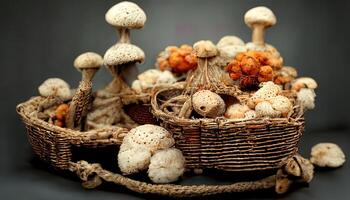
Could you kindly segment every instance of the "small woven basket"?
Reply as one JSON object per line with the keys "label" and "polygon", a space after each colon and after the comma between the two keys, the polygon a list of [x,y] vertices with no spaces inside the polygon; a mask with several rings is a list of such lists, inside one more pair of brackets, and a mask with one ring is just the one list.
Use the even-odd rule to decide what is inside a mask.
{"label": "small woven basket", "polygon": [[265,118],[249,120],[239,120],[227,119],[222,117],[213,119],[206,118],[196,119],[190,119],[180,118],[165,112],[160,109],[161,102],[171,98],[173,94],[181,94],[181,88],[173,88],[171,89],[165,89],[155,90],[151,100],[153,115],[158,118],[162,126],[173,133],[176,143],[177,148],[181,149],[186,159],[186,167],[190,169],[206,169],[211,168],[229,171],[252,171],[273,170],[279,168],[283,160],[293,156],[298,152],[298,144],[301,136],[304,130],[304,117],[295,115],[288,118]]}

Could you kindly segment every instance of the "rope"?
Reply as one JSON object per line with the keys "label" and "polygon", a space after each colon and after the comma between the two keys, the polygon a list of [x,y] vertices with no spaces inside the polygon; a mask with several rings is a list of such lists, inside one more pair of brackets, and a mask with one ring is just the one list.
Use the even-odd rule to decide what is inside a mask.
{"label": "rope", "polygon": [[77,174],[83,182],[83,187],[90,189],[97,187],[102,183],[102,180],[114,183],[118,185],[124,186],[129,189],[136,192],[141,193],[146,193],[162,195],[166,196],[179,197],[189,197],[210,195],[222,193],[244,192],[271,188],[275,186],[275,175],[256,181],[248,182],[241,182],[225,185],[186,185],[164,184],[152,184],[134,180],[123,176],[119,174],[111,172],[102,168],[100,164],[90,164],[85,161],[80,161],[76,163],[72,162],[70,164],[70,171],[78,173]]}

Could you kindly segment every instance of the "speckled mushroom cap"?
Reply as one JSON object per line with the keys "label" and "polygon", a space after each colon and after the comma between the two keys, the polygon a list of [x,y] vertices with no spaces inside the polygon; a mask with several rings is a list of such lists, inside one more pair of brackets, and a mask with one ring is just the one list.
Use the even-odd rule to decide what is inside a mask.
{"label": "speckled mushroom cap", "polygon": [[55,96],[65,100],[71,97],[71,93],[70,86],[63,80],[59,78],[50,78],[46,80],[39,86],[38,90],[40,95],[44,97],[53,96]]}
{"label": "speckled mushroom cap", "polygon": [[131,44],[123,43],[118,43],[107,50],[104,56],[104,64],[107,66],[115,66],[133,62],[138,62],[142,63],[144,61],[145,57],[143,50],[136,46]]}
{"label": "speckled mushroom cap", "polygon": [[225,113],[226,107],[224,100],[217,94],[208,90],[201,90],[192,95],[192,102],[193,108],[196,112],[204,117],[208,117],[213,118],[222,116]]}
{"label": "speckled mushroom cap", "polygon": [[132,148],[144,147],[150,150],[152,154],[156,151],[161,149],[165,149],[170,147],[174,145],[175,143],[174,138],[173,140],[172,134],[162,127],[154,125],[146,124],[147,125],[142,125],[137,127],[130,130],[128,134],[124,137],[123,142],[121,146],[121,150],[125,149]]}
{"label": "speckled mushroom cap", "polygon": [[218,51],[216,47],[211,41],[207,40],[202,40],[197,42],[193,45],[193,49],[197,57],[202,58],[206,58],[213,57],[217,55]]}
{"label": "speckled mushroom cap", "polygon": [[265,26],[265,27],[269,27],[275,25],[277,21],[275,16],[273,12],[268,8],[263,6],[258,6],[260,7],[256,7],[249,10],[245,13],[244,20],[247,26],[251,27],[255,25],[256,24],[261,24]]}
{"label": "speckled mushroom cap", "polygon": [[136,4],[131,2],[125,1],[117,4],[110,8],[105,15],[105,19],[110,25],[118,27],[122,27],[130,29],[139,29],[143,27],[146,21],[146,15],[142,9]]}
{"label": "speckled mushroom cap", "polygon": [[103,59],[99,54],[92,52],[87,52],[78,56],[74,61],[74,67],[78,69],[79,71],[83,69],[100,68],[103,64]]}
{"label": "speckled mushroom cap", "polygon": [[220,39],[216,46],[219,48],[226,46],[237,45],[244,46],[245,44],[243,40],[236,36],[231,36],[232,35],[228,36],[225,36]]}

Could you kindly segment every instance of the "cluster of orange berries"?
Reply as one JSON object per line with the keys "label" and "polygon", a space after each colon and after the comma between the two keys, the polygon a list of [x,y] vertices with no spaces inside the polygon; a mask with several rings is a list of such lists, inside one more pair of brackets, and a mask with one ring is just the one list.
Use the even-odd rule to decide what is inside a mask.
{"label": "cluster of orange berries", "polygon": [[239,53],[228,65],[226,69],[228,71],[231,78],[236,81],[239,81],[241,87],[247,89],[253,89],[257,87],[261,82],[272,81],[274,77],[274,70],[279,70],[282,66],[282,62],[270,53],[270,52],[252,51],[246,51],[248,52]]}
{"label": "cluster of orange berries", "polygon": [[158,56],[156,64],[160,70],[169,70],[176,74],[180,74],[185,73],[192,69],[194,69],[197,65],[197,60],[196,56],[192,53],[193,49],[191,46],[185,44],[178,47],[174,46],[170,46],[168,47]]}

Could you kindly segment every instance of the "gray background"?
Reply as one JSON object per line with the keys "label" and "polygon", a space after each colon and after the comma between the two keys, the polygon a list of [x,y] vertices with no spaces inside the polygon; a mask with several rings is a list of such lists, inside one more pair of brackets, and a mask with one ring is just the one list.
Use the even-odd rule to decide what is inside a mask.
{"label": "gray background", "polygon": [[[205,0],[199,1],[170,1],[152,0],[150,1],[135,1],[143,8],[147,15],[147,24],[142,30],[131,31],[131,41],[145,51],[147,57],[145,63],[139,66],[140,71],[152,67],[158,52],[168,45],[191,44],[201,39],[209,39],[217,42],[222,36],[234,34],[249,42],[251,31],[245,25],[243,21],[244,12],[253,6],[262,5],[270,7],[275,13],[278,19],[277,25],[268,30],[266,41],[278,48],[285,60],[286,65],[296,66],[300,75],[314,77],[319,84],[316,109],[307,114],[306,133],[300,149],[306,154],[311,146],[319,141],[334,141],[341,145],[349,153],[349,137],[348,133],[350,119],[349,88],[349,52],[350,18],[349,13],[350,3],[345,1],[305,1],[299,0],[289,1],[283,0],[277,1],[230,1],[226,0],[214,1]],[[21,198],[53,199],[102,198],[131,197],[124,191],[120,194],[103,191],[85,192],[76,181],[56,175],[29,163],[32,157],[24,132],[24,128],[15,112],[15,105],[37,94],[37,86],[48,77],[61,77],[74,87],[77,85],[81,75],[72,67],[72,62],[77,55],[85,51],[94,51],[103,54],[117,39],[115,30],[104,21],[104,13],[118,1],[79,0],[71,1],[56,1],[2,0],[0,4],[1,25],[0,38],[1,43],[0,61],[2,71],[0,85],[1,92],[0,159],[0,185],[0,200],[2,194],[6,199]],[[346,189],[346,177],[350,178],[348,167],[346,166],[336,171],[321,172],[320,178],[316,179],[311,188],[300,190],[286,197],[292,198],[327,199],[338,195],[339,200],[350,194]],[[110,81],[110,74],[104,69],[99,71],[94,80],[96,88],[100,88]],[[203,181],[194,179],[195,184]],[[265,198],[271,197],[262,195],[256,195]],[[255,198],[254,194],[246,198]]]}

